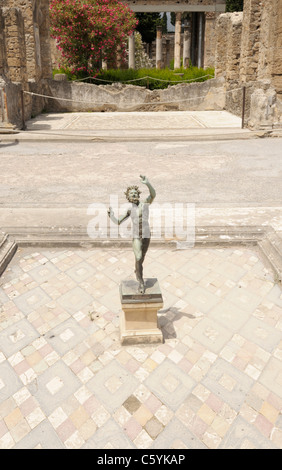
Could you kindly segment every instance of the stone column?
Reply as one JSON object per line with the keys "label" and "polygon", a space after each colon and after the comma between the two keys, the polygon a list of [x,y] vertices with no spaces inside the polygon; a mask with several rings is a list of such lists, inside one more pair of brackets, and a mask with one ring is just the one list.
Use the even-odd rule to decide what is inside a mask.
{"label": "stone column", "polygon": [[156,45],[156,67],[157,69],[161,69],[162,67],[162,28],[161,26],[157,26]]}
{"label": "stone column", "polygon": [[188,68],[189,67],[190,51],[190,45],[191,41],[190,28],[188,25],[185,25],[184,27],[184,31],[183,50],[183,64],[184,68]]}
{"label": "stone column", "polygon": [[128,68],[136,69],[135,68],[135,39],[134,32],[129,36],[128,43],[129,48],[128,59]]}
{"label": "stone column", "polygon": [[202,51],[203,43],[204,35],[203,37],[204,31],[204,17],[203,13],[199,13],[198,18],[198,51],[197,64],[198,68],[202,67]]}
{"label": "stone column", "polygon": [[181,21],[182,13],[180,12],[176,12],[175,27],[175,40],[174,59],[174,69],[176,69],[180,68],[181,64]]}

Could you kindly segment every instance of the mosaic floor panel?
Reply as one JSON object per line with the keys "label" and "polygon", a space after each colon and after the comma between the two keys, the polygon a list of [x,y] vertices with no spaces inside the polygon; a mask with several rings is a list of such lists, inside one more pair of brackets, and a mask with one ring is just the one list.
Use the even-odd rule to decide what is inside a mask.
{"label": "mosaic floor panel", "polygon": [[158,277],[165,305],[158,315],[164,338],[163,344],[121,346],[119,338],[119,315],[120,311],[119,284],[124,278],[133,278],[133,254],[130,249],[54,250],[20,249],[0,279],[0,448],[38,448],[149,449],[282,448],[282,292],[272,273],[265,268],[256,251],[242,247],[186,250],[158,249],[151,247],[144,262],[145,277]]}

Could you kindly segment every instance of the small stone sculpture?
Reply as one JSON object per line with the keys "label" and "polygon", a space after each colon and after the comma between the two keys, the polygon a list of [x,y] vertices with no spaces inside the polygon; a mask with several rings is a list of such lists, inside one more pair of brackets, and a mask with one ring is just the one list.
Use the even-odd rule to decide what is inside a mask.
{"label": "small stone sculpture", "polygon": [[129,186],[125,193],[127,199],[133,206],[122,216],[118,220],[115,216],[111,206],[108,210],[108,215],[113,222],[119,225],[131,216],[133,233],[133,249],[135,257],[135,270],[136,278],[139,284],[138,289],[139,293],[144,294],[145,290],[145,285],[143,277],[143,262],[150,243],[150,238],[151,236],[149,224],[149,206],[153,201],[155,199],[156,193],[146,176],[140,175],[141,182],[147,186],[149,190],[149,195],[144,202],[140,201],[140,194],[141,192],[137,186]]}

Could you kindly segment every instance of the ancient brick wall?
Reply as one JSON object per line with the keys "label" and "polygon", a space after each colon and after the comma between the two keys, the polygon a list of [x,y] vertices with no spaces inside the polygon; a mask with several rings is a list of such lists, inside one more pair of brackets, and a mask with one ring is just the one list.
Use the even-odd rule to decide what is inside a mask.
{"label": "ancient brick wall", "polygon": [[270,80],[276,90],[278,95],[282,97],[282,0],[269,0],[264,2],[264,7],[262,11],[260,34],[260,45],[258,65],[258,79],[261,80],[266,79]]}
{"label": "ancient brick wall", "polygon": [[22,14],[24,20],[25,40],[27,68],[27,74],[28,78],[38,80],[41,78],[51,78],[50,53],[50,49],[49,30],[50,26],[49,19],[49,0],[21,0],[20,2],[17,0],[2,0],[3,6],[9,8],[19,8]]}
{"label": "ancient brick wall", "polygon": [[6,77],[13,82],[26,82],[26,68],[25,45],[24,22],[23,17],[20,10],[16,8],[3,8],[2,13],[3,23],[4,29],[6,61]]}
{"label": "ancient brick wall", "polygon": [[[227,13],[219,16],[216,26],[216,52],[215,71],[216,77],[225,77],[227,94],[226,99],[226,105],[228,110],[238,115],[242,113],[242,88],[246,86],[246,99],[245,116],[251,127],[275,127],[282,123],[280,96],[282,99],[282,0],[244,0],[244,13]],[[262,112],[258,112],[260,106]]]}
{"label": "ancient brick wall", "polygon": [[263,8],[261,0],[244,0],[244,7],[242,31],[240,66],[240,77],[242,82],[252,81],[256,79],[258,71],[259,53],[260,45],[261,23],[262,8]]}
{"label": "ancient brick wall", "polygon": [[[51,56],[50,49],[49,0],[2,0],[0,10],[0,103],[1,107],[0,120],[0,126],[7,127],[12,125],[21,126],[23,116],[21,102],[21,91],[34,91],[38,93],[43,93],[46,83],[46,79],[52,78]],[[28,119],[34,114],[41,112],[44,106],[44,100],[32,99],[30,95],[24,94],[24,118]]]}
{"label": "ancient brick wall", "polygon": [[282,0],[275,0],[273,3],[273,22],[274,28],[270,28],[271,32],[271,41],[270,45],[271,53],[272,60],[271,69],[271,76],[274,87],[281,98],[282,98]]}

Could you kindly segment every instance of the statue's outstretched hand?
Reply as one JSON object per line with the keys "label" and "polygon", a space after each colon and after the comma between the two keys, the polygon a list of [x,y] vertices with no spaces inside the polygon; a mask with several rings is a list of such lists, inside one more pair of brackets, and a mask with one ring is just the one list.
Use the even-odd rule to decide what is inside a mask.
{"label": "statue's outstretched hand", "polygon": [[141,180],[143,184],[148,184],[148,180],[146,176],[140,175]]}

